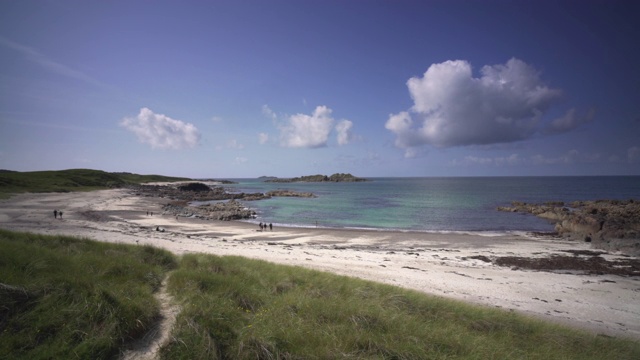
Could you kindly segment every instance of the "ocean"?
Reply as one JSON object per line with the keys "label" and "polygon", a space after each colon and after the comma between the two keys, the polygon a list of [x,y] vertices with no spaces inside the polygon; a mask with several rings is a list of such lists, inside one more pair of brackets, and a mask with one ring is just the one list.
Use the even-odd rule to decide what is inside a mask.
{"label": "ocean", "polygon": [[526,214],[496,211],[496,207],[509,205],[513,201],[540,203],[550,201],[564,201],[610,199],[640,199],[640,176],[599,176],[595,177],[443,177],[413,178],[367,178],[371,181],[354,183],[268,183],[260,179],[233,179],[238,184],[226,185],[227,191],[252,193],[280,189],[314,193],[317,198],[295,198],[279,197],[266,200],[244,202],[246,206],[256,211],[258,216],[250,222],[272,223],[276,226],[342,228],[436,232],[467,232],[491,234],[500,234],[516,232],[540,232],[553,231],[554,223]]}

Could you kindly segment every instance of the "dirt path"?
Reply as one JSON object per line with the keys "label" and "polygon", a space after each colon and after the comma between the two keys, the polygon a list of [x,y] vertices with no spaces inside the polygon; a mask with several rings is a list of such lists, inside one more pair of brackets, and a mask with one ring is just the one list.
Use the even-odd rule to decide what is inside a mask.
{"label": "dirt path", "polygon": [[172,297],[167,291],[167,280],[169,276],[168,274],[163,281],[161,287],[155,296],[160,304],[160,315],[157,321],[152,327],[144,336],[143,338],[131,344],[128,349],[124,351],[120,358],[122,360],[148,360],[159,359],[159,349],[168,342],[170,338],[171,331],[176,321],[177,314],[180,312],[180,307],[172,304]]}

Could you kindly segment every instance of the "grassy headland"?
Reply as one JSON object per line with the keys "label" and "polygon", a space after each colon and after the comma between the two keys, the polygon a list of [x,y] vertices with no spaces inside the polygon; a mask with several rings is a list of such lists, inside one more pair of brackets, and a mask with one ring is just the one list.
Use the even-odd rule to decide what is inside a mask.
{"label": "grassy headland", "polygon": [[108,244],[67,237],[35,235],[0,231],[0,358],[32,359],[51,358],[83,358],[104,359],[115,358],[126,343],[143,335],[158,315],[158,305],[153,295],[165,275],[169,273],[168,289],[181,308],[170,342],[160,350],[161,359],[309,359],[332,358],[418,359],[483,359],[487,358],[566,359],[640,359],[640,342],[597,336],[522,317],[505,311],[473,306],[391,286],[299,268],[243,258],[195,254],[178,257],[151,247]]}
{"label": "grassy headland", "polygon": [[85,169],[68,169],[70,170],[52,171],[19,172],[3,170],[0,171],[0,197],[8,197],[8,194],[14,193],[31,192],[56,192],[85,191],[121,187],[130,184],[165,181],[185,181],[190,179],[186,178],[170,177],[155,175],[141,175],[129,173],[110,173],[99,170]]}

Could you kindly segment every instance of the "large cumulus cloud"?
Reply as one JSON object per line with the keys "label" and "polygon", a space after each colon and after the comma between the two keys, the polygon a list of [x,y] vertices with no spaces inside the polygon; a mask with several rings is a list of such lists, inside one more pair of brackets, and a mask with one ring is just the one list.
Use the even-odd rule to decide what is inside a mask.
{"label": "large cumulus cloud", "polygon": [[563,95],[561,90],[548,87],[541,81],[539,72],[523,61],[513,58],[503,64],[481,67],[479,78],[473,76],[471,64],[464,60],[449,61],[431,65],[422,77],[412,77],[406,82],[414,105],[406,111],[391,115],[384,126],[396,135],[395,145],[401,148],[407,149],[407,154],[412,153],[414,148],[425,145],[444,147],[491,144],[512,142],[528,138],[538,132],[565,132],[586,122],[577,118],[573,109],[560,120],[553,123],[554,128],[544,124],[543,117],[550,107],[559,101]]}
{"label": "large cumulus cloud", "polygon": [[148,144],[153,148],[175,149],[192,148],[198,144],[200,139],[200,133],[194,125],[180,120],[176,120],[162,114],[157,114],[145,107],[140,110],[139,114],[135,117],[130,117],[122,119],[120,125],[135,134],[140,142]]}
{"label": "large cumulus cloud", "polygon": [[[326,106],[317,106],[311,115],[303,114],[299,113],[288,117],[286,123],[280,125],[280,135],[281,145],[285,147],[298,148],[318,148],[327,146],[330,134],[334,128],[335,120],[332,115],[332,110]],[[340,120],[335,127],[337,134],[337,140],[339,145],[345,145],[349,143],[351,139],[351,130],[353,123],[348,120]]]}

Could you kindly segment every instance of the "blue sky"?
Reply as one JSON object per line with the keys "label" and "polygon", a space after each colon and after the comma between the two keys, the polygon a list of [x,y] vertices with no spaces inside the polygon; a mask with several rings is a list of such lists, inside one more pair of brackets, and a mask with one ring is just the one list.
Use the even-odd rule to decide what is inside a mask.
{"label": "blue sky", "polygon": [[231,178],[270,175],[284,177],[321,173],[347,172],[364,176],[640,175],[640,4],[633,1],[124,1],[5,1],[0,2],[0,169],[24,171],[82,168],[195,177]]}

